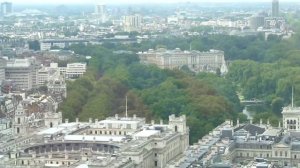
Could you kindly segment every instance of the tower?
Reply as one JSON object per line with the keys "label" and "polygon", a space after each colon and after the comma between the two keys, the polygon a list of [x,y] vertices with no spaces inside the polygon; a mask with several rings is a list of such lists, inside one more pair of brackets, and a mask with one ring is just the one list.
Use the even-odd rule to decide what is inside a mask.
{"label": "tower", "polygon": [[27,133],[28,129],[28,126],[26,114],[22,104],[20,102],[19,105],[17,107],[14,118],[13,126],[14,134],[17,135],[24,133]]}
{"label": "tower", "polygon": [[129,32],[136,31],[140,31],[142,27],[142,21],[143,19],[141,15],[136,14],[134,15],[125,16],[124,19],[124,31]]}
{"label": "tower", "polygon": [[273,0],[272,3],[272,17],[279,17],[279,0]]}
{"label": "tower", "polygon": [[6,15],[12,13],[12,3],[10,2],[2,2],[1,5],[1,13],[2,15]]}
{"label": "tower", "polygon": [[189,129],[186,125],[186,116],[184,115],[177,117],[174,114],[169,116],[169,123],[168,127],[175,132],[180,134],[181,138],[181,148],[182,152],[186,150],[186,149],[189,145]]}
{"label": "tower", "polygon": [[95,14],[100,17],[100,19],[101,23],[105,23],[107,21],[106,14],[106,5],[104,4],[97,4],[95,7]]}

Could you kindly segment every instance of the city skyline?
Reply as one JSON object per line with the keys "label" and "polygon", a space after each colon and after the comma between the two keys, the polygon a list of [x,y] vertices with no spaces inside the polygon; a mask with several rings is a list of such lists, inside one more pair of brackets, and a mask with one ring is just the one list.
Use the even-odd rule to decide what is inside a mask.
{"label": "city skyline", "polygon": [[[70,2],[69,0],[45,0],[41,2],[42,1],[36,0],[26,0],[28,1],[20,0],[7,0],[7,2],[10,2],[17,4],[99,4],[103,3],[108,4],[138,4],[149,3],[149,1],[143,0],[133,0],[129,2],[125,0],[110,0],[112,1],[104,0],[100,0],[102,1],[96,0],[74,0]],[[163,1],[157,0],[152,0],[151,3],[181,3],[186,2],[201,3],[205,3],[209,2],[214,3],[233,3],[231,2],[238,3],[248,3],[267,2],[271,2],[271,0],[261,0],[245,1],[247,2],[240,0],[166,0],[162,2]],[[279,1],[282,3],[295,2],[299,2],[296,0],[287,0],[283,1]],[[5,0],[0,1],[2,2],[6,2]]]}

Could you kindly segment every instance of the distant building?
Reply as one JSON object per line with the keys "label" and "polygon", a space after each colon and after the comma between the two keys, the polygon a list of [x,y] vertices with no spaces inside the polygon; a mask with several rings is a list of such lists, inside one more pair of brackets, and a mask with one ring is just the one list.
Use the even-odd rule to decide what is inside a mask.
{"label": "distant building", "polygon": [[67,79],[72,79],[77,78],[83,76],[86,71],[86,63],[69,63],[71,64],[67,64],[66,71],[65,70],[65,75]]}
{"label": "distant building", "polygon": [[107,20],[107,16],[106,5],[104,4],[97,4],[95,7],[95,13],[98,18],[99,16],[99,18],[101,22],[101,23],[105,23]]}
{"label": "distant building", "polygon": [[155,50],[150,49],[148,52],[140,52],[138,53],[140,60],[141,64],[153,64],[157,66],[162,69],[180,69],[184,66],[187,66],[190,70],[197,73],[200,72],[212,72],[216,73],[219,69],[223,74],[227,72],[227,68],[225,60],[223,51],[215,50],[211,50],[207,52],[203,52],[192,50],[194,51],[182,51],[179,49],[171,50],[161,49]]}
{"label": "distant building", "polygon": [[67,88],[65,80],[62,76],[58,75],[52,75],[54,76],[49,76],[47,84],[48,93],[52,95],[60,95],[64,98],[68,97],[67,96]]}
{"label": "distant building", "polygon": [[1,5],[1,14],[4,15],[11,14],[13,11],[12,7],[12,3],[10,2],[2,2]]}
{"label": "distant building", "polygon": [[47,51],[52,49],[55,48],[63,49],[68,47],[72,45],[73,44],[87,44],[88,42],[88,40],[82,39],[78,39],[74,38],[76,39],[49,39],[41,40],[40,43],[41,51]]}
{"label": "distant building", "polygon": [[58,67],[52,67],[53,65],[55,66],[58,64],[51,63],[50,67],[42,67],[42,68],[38,70],[37,75],[37,86],[41,86],[45,85],[49,82],[50,78],[59,78],[61,76],[60,71]]}
{"label": "distant building", "polygon": [[4,79],[5,81],[5,74],[6,60],[0,58],[0,86],[1,84],[1,83]]}
{"label": "distant building", "polygon": [[283,120],[283,127],[285,130],[294,131],[300,131],[300,120],[299,115],[300,109],[299,107],[295,107],[291,106],[293,107],[284,107],[282,112]]}
{"label": "distant building", "polygon": [[264,23],[265,21],[264,26],[264,28],[267,29],[279,29],[284,30],[286,27],[286,22],[285,18],[281,17],[266,17]]}
{"label": "distant building", "polygon": [[250,17],[249,21],[249,25],[251,29],[256,30],[260,27],[263,27],[265,23],[265,17],[260,15],[255,15],[251,17]]}
{"label": "distant building", "polygon": [[272,3],[272,17],[279,17],[279,0],[273,0]]}
{"label": "distant building", "polygon": [[141,15],[135,14],[137,15],[133,15],[125,16],[124,19],[124,31],[128,32],[137,31],[141,31],[142,25],[142,19],[143,19]]}
{"label": "distant building", "polygon": [[10,80],[16,85],[16,89],[21,90],[29,90],[35,87],[36,86],[37,68],[35,64],[34,60],[28,59],[15,59],[13,60],[9,60],[7,63],[5,71],[5,76],[6,80]]}

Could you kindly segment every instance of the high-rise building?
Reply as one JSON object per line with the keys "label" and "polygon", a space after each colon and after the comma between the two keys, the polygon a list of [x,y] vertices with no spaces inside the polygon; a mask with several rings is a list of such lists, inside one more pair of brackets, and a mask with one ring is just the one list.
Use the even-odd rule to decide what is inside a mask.
{"label": "high-rise building", "polygon": [[272,17],[279,17],[279,0],[273,0],[272,3]]}
{"label": "high-rise building", "polygon": [[106,9],[106,5],[104,4],[97,4],[95,7],[95,14],[100,17],[100,19],[101,23],[105,23],[107,20]]}
{"label": "high-rise building", "polygon": [[12,13],[13,9],[12,11],[12,3],[10,2],[2,2],[1,5],[1,13],[2,15],[6,15]]}
{"label": "high-rise building", "polygon": [[142,24],[142,16],[137,14],[135,15],[133,15],[125,16],[124,21],[124,31],[130,32],[135,31],[140,31]]}
{"label": "high-rise building", "polygon": [[1,84],[1,83],[4,79],[5,81],[5,73],[6,61],[4,59],[0,58],[0,86]]}
{"label": "high-rise building", "polygon": [[259,15],[255,15],[251,17],[250,17],[249,21],[249,25],[251,29],[257,30],[259,27],[263,27],[264,26],[265,18],[264,16]]}

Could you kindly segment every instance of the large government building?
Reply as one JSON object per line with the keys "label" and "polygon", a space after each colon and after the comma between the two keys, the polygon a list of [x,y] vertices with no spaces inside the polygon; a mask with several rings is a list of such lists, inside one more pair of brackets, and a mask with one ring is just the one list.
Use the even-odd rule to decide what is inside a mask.
{"label": "large government building", "polygon": [[216,73],[219,69],[222,74],[228,72],[225,60],[223,51],[215,50],[211,50],[207,52],[202,52],[193,50],[191,51],[183,51],[178,48],[174,50],[168,50],[161,48],[157,50],[150,49],[146,52],[140,52],[138,53],[140,60],[141,64],[153,64],[157,66],[162,69],[180,69],[184,66],[186,66],[192,71],[197,73],[200,72],[211,72]]}
{"label": "large government building", "polygon": [[187,167],[210,167],[215,168],[219,167],[226,168],[240,167],[259,168],[300,168],[300,108],[298,107],[289,106],[284,108],[282,112],[283,118],[283,125],[281,121],[276,127],[272,126],[269,121],[260,120],[260,122],[255,124],[251,122],[240,124],[238,120],[235,125],[229,120],[223,123],[201,139],[195,144],[189,147],[184,156],[175,163],[173,163],[173,166],[182,168]]}
{"label": "large government building", "polygon": [[[177,117],[173,115],[169,116],[168,124],[161,121],[158,124],[153,121],[150,123],[146,123],[144,118],[132,117],[119,117],[118,115],[104,120],[93,120],[91,119],[87,122],[80,122],[78,119],[74,122],[69,122],[67,118],[63,123],[62,120],[62,114],[48,111],[42,114],[28,114],[21,103],[17,107],[12,124],[6,124],[2,129],[7,131],[7,138],[2,137],[0,144],[0,168],[31,167],[37,167],[41,168],[48,167],[70,167],[79,168],[83,167],[100,168],[145,168],[166,167],[173,161],[184,154],[189,145],[189,129],[186,125],[186,116]],[[13,139],[8,137],[14,137]]]}

